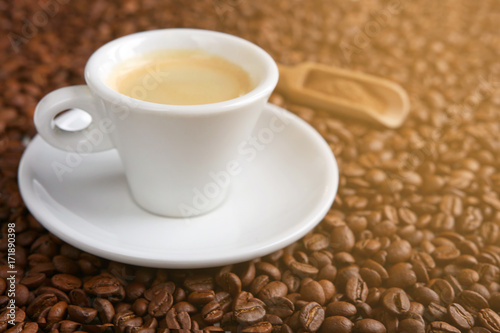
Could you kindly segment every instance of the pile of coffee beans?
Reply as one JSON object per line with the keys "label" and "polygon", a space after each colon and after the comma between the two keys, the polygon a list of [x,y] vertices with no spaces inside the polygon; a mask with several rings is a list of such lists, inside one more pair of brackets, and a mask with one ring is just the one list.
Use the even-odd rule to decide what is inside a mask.
{"label": "pile of coffee beans", "polygon": [[[188,2],[177,0],[76,1],[46,0],[41,2],[1,1],[0,24],[5,34],[0,40],[0,158],[0,332],[186,332],[190,330],[246,332],[435,333],[500,333],[500,53],[500,37],[497,25],[500,7],[495,1],[442,0],[312,1],[221,0]],[[312,60],[385,77],[397,82],[407,89],[412,104],[410,117],[400,129],[389,129],[351,119],[341,119],[326,112],[293,104],[275,93],[270,100],[309,121],[328,142],[340,165],[340,188],[334,204],[322,222],[304,238],[282,250],[248,262],[202,270],[157,269],[131,266],[102,259],[70,246],[47,232],[28,212],[20,196],[16,176],[20,156],[35,132],[31,118],[36,103],[43,95],[58,87],[83,83],[83,66],[91,53],[107,41],[137,31],[170,27],[191,27],[225,31],[261,45],[280,63],[292,64]],[[15,231],[15,279],[10,279],[8,259],[10,226]],[[11,283],[15,283],[15,309],[9,309]],[[8,324],[14,311],[15,325]]]}

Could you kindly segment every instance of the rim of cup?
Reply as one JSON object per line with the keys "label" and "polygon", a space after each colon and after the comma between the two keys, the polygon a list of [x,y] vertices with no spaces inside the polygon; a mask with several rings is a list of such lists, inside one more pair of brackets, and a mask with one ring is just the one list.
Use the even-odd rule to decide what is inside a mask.
{"label": "rim of cup", "polygon": [[[180,116],[221,113],[242,107],[268,95],[273,91],[278,81],[279,74],[277,65],[271,56],[260,47],[242,38],[222,32],[201,29],[181,28],[174,28],[170,29],[162,29],[139,32],[124,36],[111,41],[98,48],[90,57],[85,67],[85,78],[86,82],[93,92],[108,102],[126,104],[130,106],[132,110],[137,108],[141,111],[162,112]],[[162,46],[151,46],[151,42],[145,42],[162,38],[171,38],[191,38],[190,42],[199,48],[210,53],[210,49],[207,45],[211,42],[230,44],[246,52],[251,52],[255,55],[255,59],[259,59],[265,73],[262,78],[253,89],[244,95],[236,98],[216,103],[193,105],[182,105],[162,104],[140,100],[120,93],[110,87],[106,81],[111,72],[116,65],[126,60],[146,53],[150,51],[166,49]],[[148,51],[138,51],[133,48],[142,48],[144,43],[148,43]],[[194,48],[196,47],[171,47],[171,49]],[[236,63],[240,68],[242,63]]]}

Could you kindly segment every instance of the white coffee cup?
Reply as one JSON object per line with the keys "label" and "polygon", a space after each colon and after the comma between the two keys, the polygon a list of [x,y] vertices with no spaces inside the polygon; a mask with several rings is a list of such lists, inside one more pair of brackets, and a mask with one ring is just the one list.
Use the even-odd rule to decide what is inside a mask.
{"label": "white coffee cup", "polygon": [[[259,47],[243,39],[220,32],[192,29],[165,29],[137,33],[119,38],[104,45],[91,56],[85,68],[85,78],[87,85],[72,86],[59,89],[48,94],[37,105],[34,117],[36,128],[43,139],[56,148],[76,153],[92,153],[116,148],[122,161],[131,194],[137,204],[152,213],[172,217],[196,216],[211,211],[224,201],[231,181],[226,175],[233,168],[238,145],[249,136],[278,80],[278,69],[271,56]],[[200,49],[222,57],[239,66],[247,72],[255,84],[255,88],[243,96],[217,103],[198,105],[171,105],[148,102],[132,98],[113,90],[106,81],[114,67],[124,61],[153,51],[171,49]],[[55,117],[62,112],[73,108],[83,109],[93,118],[90,125],[83,130],[75,131],[64,130],[55,125]]]}

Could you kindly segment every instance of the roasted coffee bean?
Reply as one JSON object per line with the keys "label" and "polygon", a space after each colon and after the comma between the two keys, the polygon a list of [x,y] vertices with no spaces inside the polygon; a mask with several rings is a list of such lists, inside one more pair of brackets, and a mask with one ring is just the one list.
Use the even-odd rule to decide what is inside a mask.
{"label": "roasted coffee bean", "polygon": [[90,308],[86,308],[74,305],[69,305],[67,311],[68,311],[68,315],[70,319],[80,323],[88,323],[90,322],[97,316],[98,312],[96,309]]}
{"label": "roasted coffee bean", "polygon": [[316,302],[322,305],[326,302],[326,298],[324,290],[320,283],[316,281],[312,280],[310,282],[304,283],[300,289],[300,294],[302,295],[302,299],[309,302]]}
{"label": "roasted coffee bean", "polygon": [[291,316],[295,309],[294,305],[292,301],[285,297],[273,297],[267,299],[264,301],[266,305],[267,313],[275,315],[281,318],[285,318]]}
{"label": "roasted coffee bean", "polygon": [[441,300],[439,295],[432,289],[428,287],[423,286],[419,286],[419,287],[414,288],[412,292],[412,296],[415,301],[420,303],[426,306],[430,304],[432,302],[436,303],[440,303]]}
{"label": "roasted coffee bean", "polygon": [[377,287],[381,286],[382,282],[382,279],[378,272],[370,268],[362,267],[359,272],[360,276],[362,277],[363,281],[365,281],[367,285],[367,287]]}
{"label": "roasted coffee bean", "polygon": [[412,269],[412,264],[405,262],[401,262],[392,266],[388,269],[388,273],[389,277],[386,281],[387,286],[391,287],[395,287],[403,289],[407,288],[415,284],[417,280],[416,274]]}
{"label": "roasted coffee bean", "polygon": [[74,289],[69,292],[69,297],[71,301],[72,304],[84,307],[89,307],[91,306],[91,302],[89,297],[85,292],[83,289]]}
{"label": "roasted coffee bean", "polygon": [[266,313],[264,308],[265,304],[261,301],[253,297],[251,293],[246,292],[242,292],[234,299],[234,308],[233,313],[234,317],[239,323],[246,324],[250,324],[255,323],[259,321],[263,318]]}
{"label": "roasted coffee bean", "polygon": [[243,333],[271,333],[272,329],[272,324],[266,321],[264,321],[242,328],[241,331]]}
{"label": "roasted coffee bean", "polygon": [[471,329],[474,325],[475,321],[473,316],[458,303],[451,303],[447,308],[449,316],[456,327],[462,330]]}
{"label": "roasted coffee bean", "polygon": [[202,291],[194,291],[189,294],[187,299],[189,303],[196,304],[206,304],[214,300],[215,298],[215,292],[212,290],[204,290]]}
{"label": "roasted coffee bean", "polygon": [[289,268],[290,268],[291,272],[300,277],[313,277],[317,275],[319,271],[318,268],[317,268],[313,266],[305,263],[301,263],[299,262],[295,261],[290,264]]}
{"label": "roasted coffee bean", "polygon": [[488,301],[482,296],[478,292],[467,290],[465,290],[459,294],[456,299],[456,302],[463,306],[466,310],[475,315],[482,309],[489,307]]}
{"label": "roasted coffee bean", "polygon": [[349,252],[354,246],[355,242],[355,238],[354,234],[344,222],[338,222],[331,230],[330,245],[334,252],[342,252],[344,251]]}
{"label": "roasted coffee bean", "polygon": [[365,302],[368,294],[368,288],[366,283],[359,277],[355,277],[348,278],[345,288],[345,295],[350,301],[354,303]]}
{"label": "roasted coffee bean", "polygon": [[309,251],[319,251],[325,249],[329,246],[330,242],[330,241],[327,236],[324,235],[319,233],[312,233],[314,234],[309,234],[304,237],[302,241],[303,241],[305,248]]}
{"label": "roasted coffee bean", "polygon": [[173,304],[173,297],[168,291],[164,289],[155,295],[152,299],[148,306],[148,312],[151,316],[155,317],[159,317],[164,316]]}
{"label": "roasted coffee bean", "polygon": [[48,323],[54,323],[59,322],[65,318],[67,314],[68,305],[65,301],[60,301],[52,306],[49,311],[47,315],[47,319]]}
{"label": "roasted coffee bean", "polygon": [[68,303],[68,304],[72,302],[66,293],[56,288],[47,286],[41,286],[35,290],[35,295],[50,294],[52,294],[56,296],[59,301],[64,301]]}
{"label": "roasted coffee bean", "polygon": [[82,284],[81,280],[77,277],[73,275],[67,274],[57,274],[53,276],[52,275],[51,281],[54,287],[55,287],[62,290],[63,291],[68,292],[74,289],[79,288],[80,288]]}
{"label": "roasted coffee bean", "polygon": [[253,294],[257,295],[270,281],[270,279],[268,275],[260,275],[256,277],[250,286],[250,292]]}
{"label": "roasted coffee bean", "polygon": [[184,281],[184,287],[185,287],[190,291],[200,291],[213,290],[215,286],[214,283],[214,279],[210,276],[195,276],[191,277],[187,277]]}
{"label": "roasted coffee bean", "polygon": [[486,328],[492,332],[495,333],[499,333],[500,331],[500,315],[491,309],[487,308],[486,308],[479,310],[477,317],[480,325]]}
{"label": "roasted coffee bean", "polygon": [[116,326],[114,327],[119,327],[120,329],[124,329],[128,327],[138,327],[142,325],[143,321],[142,317],[138,317],[131,311],[125,311],[121,312],[118,312],[114,315],[112,323]]}
{"label": "roasted coffee bean", "polygon": [[347,318],[343,316],[333,315],[335,316],[328,316],[324,321],[319,332],[322,333],[334,332],[343,333],[351,333],[354,325],[352,321]]}
{"label": "roasted coffee bean", "polygon": [[203,320],[208,323],[214,323],[219,321],[222,317],[224,313],[223,312],[221,306],[218,302],[214,300],[208,303],[202,308],[201,313]]}
{"label": "roasted coffee bean", "polygon": [[356,307],[352,304],[348,302],[342,301],[335,301],[330,303],[329,303],[326,308],[326,312],[325,313],[327,317],[334,316],[342,316],[348,318],[354,318],[354,315],[355,317],[357,311]]}
{"label": "roasted coffee bean", "polygon": [[459,329],[443,321],[433,321],[428,325],[426,329],[426,333],[460,333]]}
{"label": "roasted coffee bean", "polygon": [[424,314],[424,317],[430,321],[441,321],[446,319],[447,313],[447,309],[437,303],[431,302],[426,308],[426,310]]}
{"label": "roasted coffee bean", "polygon": [[[36,289],[38,287],[43,284],[46,278],[46,274],[42,273],[34,273],[36,274],[31,274],[26,276],[21,280],[21,284],[25,285],[27,287],[32,290],[32,289]],[[4,294],[2,290],[0,290],[1,291],[2,291],[0,294]],[[1,281],[4,279],[0,280]]]}
{"label": "roasted coffee bean", "polygon": [[407,295],[405,291],[399,288],[388,288],[382,296],[381,301],[384,308],[391,313],[398,316],[404,314],[409,311],[410,307],[410,300]]}
{"label": "roasted coffee bean", "polygon": [[304,330],[309,331],[317,331],[320,327],[324,321],[325,313],[324,309],[318,303],[314,302],[310,302],[300,310],[299,319],[301,325]]}
{"label": "roasted coffee bean", "polygon": [[429,281],[429,287],[437,293],[444,304],[449,304],[453,302],[455,298],[455,293],[453,288],[448,281],[445,280],[440,278],[436,278]]}
{"label": "roasted coffee bean", "polygon": [[169,293],[173,295],[176,289],[175,285],[173,282],[167,281],[169,282],[163,282],[156,285],[148,289],[144,292],[144,296],[147,300],[151,301],[157,294],[161,292],[165,292]]}
{"label": "roasted coffee bean", "polygon": [[285,283],[284,283],[280,281],[271,281],[261,289],[258,295],[259,298],[264,301],[267,299],[274,297],[285,297],[288,293],[288,288]]}
{"label": "roasted coffee bean", "polygon": [[396,240],[390,244],[387,250],[388,255],[387,258],[387,262],[393,264],[406,261],[410,259],[412,249],[411,245],[408,241],[404,240]]}
{"label": "roasted coffee bean", "polygon": [[56,304],[58,302],[58,298],[53,294],[47,294],[42,294],[36,297],[29,305],[26,310],[26,314],[31,318],[33,319],[37,319],[40,314],[45,310]]}
{"label": "roasted coffee bean", "polygon": [[117,300],[122,300],[125,295],[125,291],[121,284],[120,284],[118,280],[112,277],[103,275],[99,275],[93,277],[84,283],[83,287],[86,292],[97,297],[106,298],[110,297]]}
{"label": "roasted coffee bean", "polygon": [[281,280],[281,273],[279,269],[275,266],[267,262],[256,262],[255,265],[256,270],[258,273],[266,275],[270,277],[270,279],[275,280]]}
{"label": "roasted coffee bean", "polygon": [[425,323],[423,320],[419,320],[411,318],[407,318],[400,321],[399,320],[398,328],[398,332],[403,333],[425,333]]}
{"label": "roasted coffee bean", "polygon": [[234,273],[230,272],[226,272],[221,275],[219,279],[219,283],[224,290],[228,292],[232,295],[237,295],[241,292],[242,288],[242,283],[239,277]]}
{"label": "roasted coffee bean", "polygon": [[134,311],[135,314],[139,316],[143,316],[147,314],[148,312],[148,307],[150,302],[146,299],[144,298],[138,298],[132,305],[131,310]]}
{"label": "roasted coffee bean", "polygon": [[178,312],[174,309],[176,308],[171,308],[166,314],[165,320],[166,322],[167,328],[172,329],[185,329],[190,330],[191,328],[191,319],[189,315],[185,312]]}
{"label": "roasted coffee bean", "polygon": [[[101,298],[95,298],[93,302],[93,307],[98,311],[98,315],[102,323],[109,323],[112,321],[113,317],[115,314],[115,310],[112,304],[109,300]],[[145,310],[144,313],[146,312]]]}
{"label": "roasted coffee bean", "polygon": [[357,321],[354,323],[353,332],[358,333],[384,333],[387,331],[385,326],[379,321],[373,319],[365,318],[367,319],[362,319]]}

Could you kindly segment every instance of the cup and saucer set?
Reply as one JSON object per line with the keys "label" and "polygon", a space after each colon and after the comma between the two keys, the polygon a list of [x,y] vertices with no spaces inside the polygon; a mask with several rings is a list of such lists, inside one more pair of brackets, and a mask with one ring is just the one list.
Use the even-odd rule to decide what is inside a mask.
{"label": "cup and saucer set", "polygon": [[[267,101],[278,80],[278,69],[271,57],[256,45],[237,37],[218,32],[193,29],[166,29],[139,33],[123,37],[104,45],[91,56],[85,68],[86,85],[61,88],[48,94],[37,105],[34,120],[39,134],[28,145],[20,163],[18,175],[21,194],[30,212],[49,231],[67,243],[92,254],[108,259],[134,265],[162,268],[195,268],[212,267],[245,261],[272,253],[300,239],[317,225],[330,209],[336,194],[339,180],[337,163],[329,146],[317,131],[296,115]],[[121,62],[161,48],[186,49],[201,49],[228,59],[249,73],[256,85],[249,93],[233,99],[204,105],[170,105],[138,100],[115,91],[105,82],[112,70]]]}

